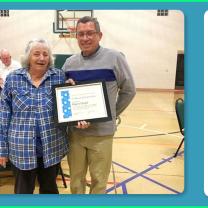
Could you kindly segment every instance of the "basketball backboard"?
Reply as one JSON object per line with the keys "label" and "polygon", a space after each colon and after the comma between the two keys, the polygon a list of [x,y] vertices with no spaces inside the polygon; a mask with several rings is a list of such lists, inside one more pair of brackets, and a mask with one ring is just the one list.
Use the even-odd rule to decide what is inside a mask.
{"label": "basketball backboard", "polygon": [[84,16],[89,16],[93,17],[93,10],[56,10],[55,13],[55,17],[53,25],[53,32],[55,33],[59,33],[64,34],[64,33],[68,34],[75,31],[77,20]]}

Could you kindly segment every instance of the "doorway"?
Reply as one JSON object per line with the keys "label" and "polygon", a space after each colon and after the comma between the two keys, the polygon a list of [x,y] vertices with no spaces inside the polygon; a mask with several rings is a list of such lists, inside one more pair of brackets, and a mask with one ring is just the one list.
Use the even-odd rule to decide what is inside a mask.
{"label": "doorway", "polygon": [[176,74],[175,85],[175,89],[184,89],[184,53],[178,53],[177,55],[177,59]]}

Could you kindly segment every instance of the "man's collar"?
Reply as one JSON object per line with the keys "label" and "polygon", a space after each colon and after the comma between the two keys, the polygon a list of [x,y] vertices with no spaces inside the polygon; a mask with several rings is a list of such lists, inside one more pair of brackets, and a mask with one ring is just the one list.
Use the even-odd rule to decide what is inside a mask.
{"label": "man's collar", "polygon": [[97,52],[100,48],[100,45],[98,45],[97,49],[91,54],[87,56],[83,55],[83,52],[81,52],[81,54],[85,59],[85,57],[89,57],[97,53]]}

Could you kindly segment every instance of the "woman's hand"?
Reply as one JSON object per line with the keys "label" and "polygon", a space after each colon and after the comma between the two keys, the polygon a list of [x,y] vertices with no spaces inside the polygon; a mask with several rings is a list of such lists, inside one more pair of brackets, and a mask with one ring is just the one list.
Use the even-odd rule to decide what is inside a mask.
{"label": "woman's hand", "polygon": [[8,158],[4,157],[0,157],[0,165],[4,167],[5,169],[6,167],[6,163],[8,162]]}
{"label": "woman's hand", "polygon": [[75,85],[75,81],[73,79],[69,79],[64,82],[67,83],[68,83],[72,85]]}
{"label": "woman's hand", "polygon": [[[83,121],[79,121],[77,124],[76,128],[81,129],[85,129],[89,127],[90,126],[90,122]],[[68,83],[72,85],[75,85],[75,81],[72,79],[68,79],[68,81],[67,79],[65,83]]]}
{"label": "woman's hand", "polygon": [[76,127],[77,128],[81,129],[85,129],[89,127],[90,126],[90,122],[83,121],[79,121]]}
{"label": "woman's hand", "polygon": [[[89,127],[90,126],[90,122],[83,121],[79,121],[77,124],[76,128],[81,129],[85,129]],[[75,81],[73,79],[70,79],[66,80],[66,83],[68,83],[72,85],[75,85]]]}
{"label": "woman's hand", "polygon": [[0,87],[3,87],[4,83],[4,81],[0,76]]}

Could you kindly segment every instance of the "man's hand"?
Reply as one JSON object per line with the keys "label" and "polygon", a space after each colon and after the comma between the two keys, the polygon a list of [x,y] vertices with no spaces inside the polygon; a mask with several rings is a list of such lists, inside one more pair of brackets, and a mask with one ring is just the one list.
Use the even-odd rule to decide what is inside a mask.
{"label": "man's hand", "polygon": [[0,166],[4,167],[5,169],[6,167],[6,163],[8,162],[8,158],[4,157],[0,157]]}
{"label": "man's hand", "polygon": [[89,127],[90,126],[90,122],[83,121],[79,121],[76,127],[77,128],[81,129],[85,129]]}

